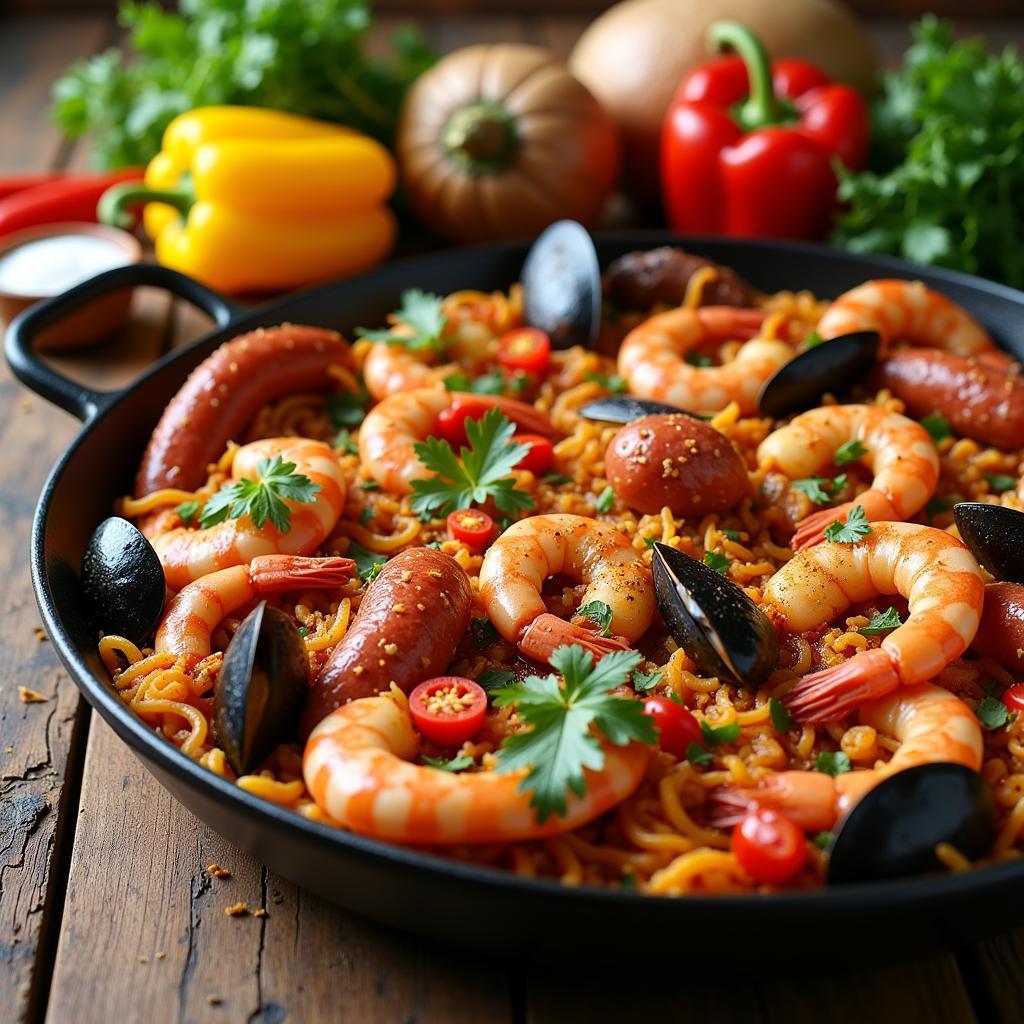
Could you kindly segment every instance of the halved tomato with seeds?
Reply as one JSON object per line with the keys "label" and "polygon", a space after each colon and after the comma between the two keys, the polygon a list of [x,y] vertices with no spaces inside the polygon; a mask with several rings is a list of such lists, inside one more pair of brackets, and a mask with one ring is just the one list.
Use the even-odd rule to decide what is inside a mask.
{"label": "halved tomato with seeds", "polygon": [[409,695],[409,708],[414,725],[426,739],[445,747],[457,747],[474,736],[482,724],[487,708],[487,694],[475,680],[457,676],[443,676],[421,682]]}

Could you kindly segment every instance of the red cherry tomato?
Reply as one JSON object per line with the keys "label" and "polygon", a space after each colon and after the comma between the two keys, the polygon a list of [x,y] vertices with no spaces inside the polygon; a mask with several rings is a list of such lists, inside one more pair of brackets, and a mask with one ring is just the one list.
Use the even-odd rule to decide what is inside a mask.
{"label": "red cherry tomato", "polygon": [[743,869],[756,881],[767,884],[776,884],[792,877],[805,865],[807,858],[807,846],[803,832],[793,821],[780,812],[772,809],[755,807],[749,810],[738,826],[734,829],[731,842],[732,850]]}
{"label": "red cherry tomato", "polygon": [[549,472],[554,464],[553,443],[547,438],[534,434],[518,434],[514,438],[512,443],[530,444],[530,449],[516,465],[516,469],[527,470],[539,476]]}
{"label": "red cherry tomato", "polygon": [[1004,693],[1002,697],[1002,701],[1011,712],[1024,713],[1024,682],[1010,687]]}
{"label": "red cherry tomato", "polygon": [[542,373],[550,366],[551,356],[551,344],[549,336],[542,330],[527,327],[513,330],[506,333],[499,340],[498,362],[507,369],[524,371],[534,373]]}
{"label": "red cherry tomato", "polygon": [[702,739],[702,732],[699,722],[688,710],[669,698],[660,696],[652,696],[644,699],[644,712],[653,719],[659,731],[659,747],[681,759],[685,757],[691,742],[701,743]]}
{"label": "red cherry tomato", "polygon": [[443,676],[425,681],[414,688],[409,697],[409,709],[414,724],[425,738],[442,746],[456,747],[472,737],[479,729],[486,713],[487,697],[481,686],[471,679],[455,676]]}
{"label": "red cherry tomato", "polygon": [[493,519],[487,513],[477,510],[464,509],[453,512],[447,518],[447,529],[450,537],[465,544],[473,551],[482,550],[488,543],[494,534],[495,526]]}

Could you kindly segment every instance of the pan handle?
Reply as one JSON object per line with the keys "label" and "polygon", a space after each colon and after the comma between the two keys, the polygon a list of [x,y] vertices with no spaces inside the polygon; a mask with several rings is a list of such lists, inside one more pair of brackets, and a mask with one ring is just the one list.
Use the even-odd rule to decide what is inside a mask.
{"label": "pan handle", "polygon": [[89,421],[111,398],[113,393],[94,390],[71,380],[42,362],[35,353],[34,342],[41,332],[100,296],[119,289],[140,286],[160,287],[198,307],[215,321],[219,329],[228,326],[239,313],[228,300],[191,278],[165,267],[143,263],[119,267],[95,276],[59,295],[34,305],[16,318],[6,332],[4,348],[6,358],[15,376],[29,389],[83,421]]}

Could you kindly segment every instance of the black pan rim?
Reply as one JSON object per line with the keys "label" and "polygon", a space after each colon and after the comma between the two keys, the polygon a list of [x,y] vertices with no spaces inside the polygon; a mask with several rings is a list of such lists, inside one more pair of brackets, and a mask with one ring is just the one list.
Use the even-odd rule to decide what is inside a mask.
{"label": "black pan rim", "polygon": [[[50,502],[59,479],[88,434],[128,393],[140,388],[161,369],[186,357],[193,345],[167,354],[148,368],[124,391],[112,392],[94,417],[83,426],[47,477],[34,514],[31,537],[31,567],[34,595],[45,627],[62,662],[78,688],[120,738],[136,752],[191,787],[207,790],[220,803],[234,803],[261,824],[294,832],[324,847],[340,846],[357,855],[382,860],[427,876],[439,873],[458,881],[574,902],[649,909],[653,913],[674,915],[682,922],[693,910],[711,908],[746,920],[759,913],[831,914],[839,910],[896,912],[955,898],[968,898],[975,892],[1018,889],[1024,884],[1024,858],[988,865],[963,873],[865,883],[767,895],[656,896],[595,886],[567,886],[553,880],[524,878],[506,870],[475,865],[421,849],[404,847],[317,824],[253,795],[208,771],[147,727],[86,664],[55,616],[56,601],[46,578],[44,543]],[[827,259],[844,259],[862,263],[868,276],[878,277],[880,272],[914,280],[922,274],[984,294],[997,295],[1024,307],[1024,292],[947,268],[921,268],[893,257],[861,256],[817,244],[764,239],[742,240],[711,236],[680,236],[653,230],[597,233],[595,242],[639,247],[680,243],[699,251],[701,244],[734,244],[772,255],[787,251]],[[459,258],[474,251],[521,251],[529,242],[513,241],[458,248],[396,261],[359,277],[403,276],[429,261]],[[194,346],[210,344],[215,337],[239,333],[285,303],[275,301],[249,310],[226,327],[214,329],[196,341]],[[286,303],[335,288],[334,282],[287,296]]]}

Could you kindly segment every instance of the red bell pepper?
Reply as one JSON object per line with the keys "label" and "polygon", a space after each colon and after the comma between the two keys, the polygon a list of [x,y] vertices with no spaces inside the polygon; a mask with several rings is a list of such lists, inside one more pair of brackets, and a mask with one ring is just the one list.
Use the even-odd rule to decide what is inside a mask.
{"label": "red bell pepper", "polygon": [[818,239],[827,234],[836,205],[837,180],[831,163],[836,158],[855,171],[864,167],[870,129],[865,105],[854,88],[833,83],[813,64],[793,59],[770,63],[760,42],[744,25],[721,21],[711,26],[708,38],[716,48],[732,47],[738,54],[709,61],[684,78],[664,120],[661,159],[663,197],[669,223],[675,231],[731,235]]}
{"label": "red bell pepper", "polygon": [[102,174],[71,176],[41,184],[13,193],[0,200],[0,236],[31,227],[61,222],[96,222],[98,200],[112,185],[131,180],[141,180],[143,176],[142,168],[130,168]]}
{"label": "red bell pepper", "polygon": [[0,178],[0,201],[11,195],[45,184],[62,179],[65,175],[60,172],[38,172],[19,175],[5,175]]}

